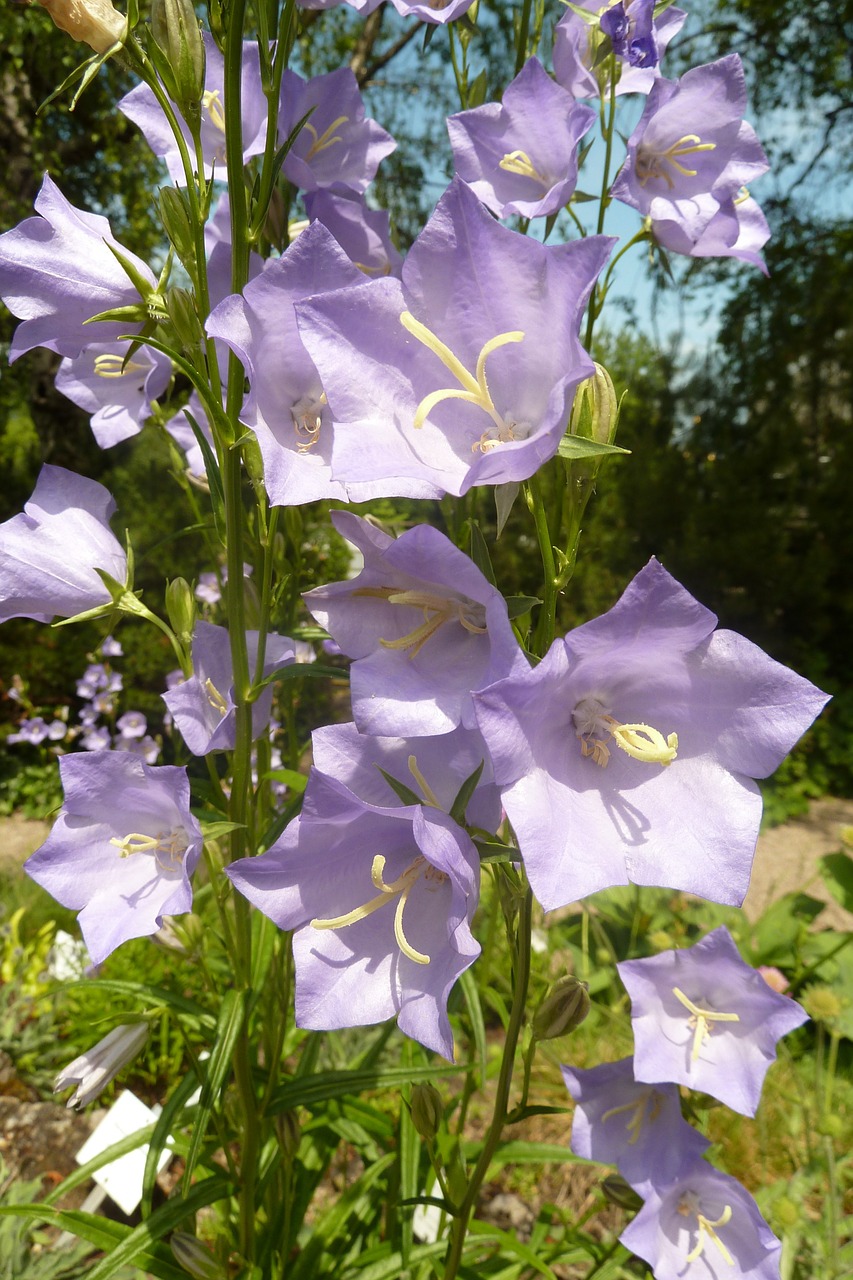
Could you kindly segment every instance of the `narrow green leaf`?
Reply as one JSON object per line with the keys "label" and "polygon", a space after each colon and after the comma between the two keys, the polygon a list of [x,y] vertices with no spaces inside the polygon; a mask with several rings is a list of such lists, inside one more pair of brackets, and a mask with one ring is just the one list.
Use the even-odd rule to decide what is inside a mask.
{"label": "narrow green leaf", "polygon": [[487,1062],[487,1046],[485,1024],[478,986],[477,982],[469,969],[462,973],[459,982],[466,1002],[479,1063],[479,1087],[484,1090],[486,1082]]}
{"label": "narrow green leaf", "polygon": [[591,439],[573,435],[566,435],[561,439],[557,452],[559,456],[572,460],[615,454],[628,455],[631,451],[616,445],[602,443]]}
{"label": "narrow green leaf", "polygon": [[143,1190],[141,1207],[143,1219],[149,1217],[153,1210],[152,1200],[160,1154],[166,1145],[171,1129],[186,1106],[188,1100],[200,1085],[195,1070],[191,1069],[170,1096],[157,1120],[152,1132],[143,1175]]}
{"label": "narrow green leaf", "polygon": [[[402,1258],[399,1251],[390,1251],[389,1245],[385,1244],[374,1249],[362,1253],[356,1260],[349,1264],[341,1274],[340,1280],[399,1280],[403,1272]],[[433,1243],[416,1246],[412,1249],[409,1260],[410,1268],[417,1269],[421,1263],[442,1257],[446,1252],[447,1246],[446,1240],[442,1239]]]}
{"label": "narrow green leaf", "polygon": [[206,1066],[206,1070],[187,1157],[183,1183],[184,1195],[188,1193],[203,1139],[204,1139],[213,1109],[218,1104],[219,1096],[230,1071],[235,1044],[243,1028],[250,993],[245,990],[231,990],[224,994],[213,1045]]}
{"label": "narrow green leaf", "polygon": [[[37,1204],[6,1206],[0,1206],[0,1215],[18,1216],[39,1221],[47,1221],[53,1226],[88,1242],[100,1250],[107,1251],[120,1247],[130,1235],[132,1229],[126,1225],[113,1222],[101,1216],[80,1211],[58,1210],[42,1202]],[[163,1247],[155,1244],[153,1248],[140,1247],[135,1250],[134,1260],[138,1265],[161,1280],[186,1280],[186,1272],[178,1266],[170,1252]],[[106,1274],[113,1277],[116,1273],[111,1270]],[[87,1277],[94,1273],[87,1271]]]}
{"label": "narrow green leaf", "polygon": [[296,771],[286,768],[280,768],[266,772],[262,776],[262,780],[270,780],[284,783],[289,789],[302,795],[308,782],[307,776]]}
{"label": "narrow green leaf", "polygon": [[423,802],[422,798],[412,789],[389,773],[377,765],[377,767],[385,780],[404,805],[421,805]]}
{"label": "narrow green leaf", "polygon": [[52,1205],[78,1186],[86,1182],[98,1170],[148,1142],[154,1133],[157,1125],[153,1124],[124,1137],[72,1172],[47,1194],[42,1203],[47,1206]]}
{"label": "narrow green leaf", "polygon": [[469,555],[477,567],[492,585],[496,587],[496,579],[487,544],[477,521],[469,519]]}
{"label": "narrow green leaf", "polygon": [[467,808],[482,775],[485,761],[483,759],[474,771],[462,784],[451,806],[450,815],[459,825],[464,825]]}
{"label": "narrow green leaf", "polygon": [[839,903],[849,912],[853,912],[853,858],[843,852],[836,852],[823,856],[820,860],[823,880],[829,890]]}
{"label": "narrow green leaf", "polygon": [[511,596],[506,598],[507,609],[510,620],[514,619],[528,613],[534,608],[542,604],[541,598],[522,595],[520,596]]}
{"label": "narrow green leaf", "polygon": [[245,829],[245,824],[216,820],[218,821],[200,822],[205,840],[215,840],[238,829]]}
{"label": "narrow green leaf", "polygon": [[211,497],[211,505],[218,537],[225,543],[225,500],[219,463],[206,435],[193,415],[185,406],[184,411],[203,456],[206,475]]}
{"label": "narrow green leaf", "polygon": [[501,1253],[521,1259],[538,1274],[543,1276],[548,1280],[557,1280],[555,1273],[534,1251],[520,1241],[516,1234],[502,1231],[492,1226],[472,1220],[469,1226],[469,1247],[477,1242],[482,1236],[489,1236],[490,1242],[495,1239],[499,1242]]}
{"label": "narrow green leaf", "polygon": [[271,1115],[300,1106],[310,1107],[331,1099],[378,1089],[396,1089],[405,1084],[423,1080],[431,1080],[438,1076],[459,1074],[459,1066],[440,1066],[432,1063],[424,1067],[376,1069],[357,1071],[342,1070],[321,1072],[291,1080],[282,1085],[273,1095],[268,1110]]}
{"label": "narrow green leaf", "polygon": [[121,980],[94,978],[90,978],[67,983],[66,990],[79,986],[91,990],[95,987],[103,992],[131,998],[147,1007],[165,1005],[192,1016],[201,1024],[214,1029],[215,1021],[214,1016],[193,1000],[158,986]]}

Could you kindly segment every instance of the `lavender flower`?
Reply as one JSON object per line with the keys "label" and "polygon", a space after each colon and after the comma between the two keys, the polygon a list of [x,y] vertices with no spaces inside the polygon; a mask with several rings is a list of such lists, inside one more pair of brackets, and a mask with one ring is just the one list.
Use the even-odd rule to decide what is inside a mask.
{"label": "lavender flower", "polygon": [[[194,630],[192,652],[194,674],[162,696],[189,749],[196,755],[203,756],[212,750],[232,750],[236,740],[236,704],[234,700],[234,680],[228,629],[199,621]],[[271,634],[267,638],[263,675],[268,676],[281,667],[294,661],[293,641],[287,637]],[[252,720],[254,738],[260,737],[269,719],[273,694],[272,686],[267,686],[253,704]],[[258,648],[258,631],[249,631],[246,636],[250,667],[253,672]]]}
{"label": "lavender flower", "polygon": [[501,103],[492,103],[448,117],[447,123],[457,173],[500,219],[515,214],[530,218],[554,214],[569,201],[577,180],[577,145],[595,121],[594,110],[579,105],[572,96],[549,77],[536,58],[530,58],[505,91]]}
{"label": "lavender flower", "polygon": [[142,345],[128,360],[129,343],[89,344],[75,359],[64,359],[56,376],[56,388],[70,400],[92,415],[90,426],[100,448],[109,448],[139,433],[145,421],[151,414],[151,403],[166,390],[172,375],[171,362],[153,348]]}
{"label": "lavender flower", "polygon": [[423,22],[430,24],[446,24],[453,21],[466,12],[473,5],[473,0],[433,0],[432,4],[429,0],[391,0],[394,7],[403,17],[412,16]]}
{"label": "lavender flower", "polygon": [[81,1108],[93,1101],[124,1067],[128,1065],[141,1051],[148,1037],[149,1029],[147,1021],[117,1026],[94,1046],[76,1058],[63,1069],[55,1080],[53,1091],[57,1093],[75,1084],[75,1090],[66,1103],[67,1108]]}
{"label": "lavender flower", "polygon": [[[666,10],[648,26],[653,6],[648,0],[631,0],[626,4],[611,0],[602,8],[600,0],[578,0],[556,26],[553,59],[556,81],[570,91],[575,98],[598,98],[601,92],[610,93],[608,61],[595,65],[603,42],[603,35],[609,35],[618,60],[615,93],[619,95],[631,92],[648,93],[659,74],[657,65],[667,46],[686,20],[686,13],[673,7]],[[580,7],[591,16],[586,20],[575,11]],[[615,41],[608,27],[615,33]]]}
{"label": "lavender flower", "polygon": [[93,727],[81,737],[81,745],[85,751],[92,752],[107,751],[111,749],[112,743],[110,731],[106,726]]}
{"label": "lavender flower", "polygon": [[147,719],[142,713],[135,711],[127,711],[116,721],[116,728],[124,737],[136,739],[144,737],[147,729]]}
{"label": "lavender flower", "polygon": [[197,599],[212,606],[221,600],[222,594],[219,575],[214,572],[201,572],[194,593]]}
{"label": "lavender flower", "polygon": [[49,736],[48,725],[41,715],[31,718],[24,718],[19,723],[17,731],[8,735],[6,741],[11,744],[23,743],[36,746],[40,745]]}
{"label": "lavender flower", "polygon": [[91,317],[109,309],[139,303],[139,294],[110,247],[117,249],[154,291],[156,282],[148,266],[113,239],[107,218],[80,210],[68,202],[47,174],[34,204],[38,215],[0,236],[0,296],[12,313],[23,321],[15,331],[9,354],[10,362],[35,347],[43,346],[66,357],[76,357],[89,344],[112,341],[138,328],[133,323],[105,321],[85,324]]}
{"label": "lavender flower", "polygon": [[586,1070],[561,1067],[566,1087],[577,1104],[572,1121],[571,1151],[583,1158],[616,1165],[623,1177],[635,1188],[643,1188],[650,1184],[662,1186],[672,1182],[686,1165],[695,1162],[711,1144],[683,1119],[678,1091],[674,1084],[651,1085],[636,1082],[631,1057]]}
{"label": "lavender flower", "polygon": [[202,831],[189,809],[190,796],[186,770],[171,766],[151,768],[127,752],[63,756],[59,763],[65,799],[49,838],[25,863],[26,872],[64,906],[80,912],[79,923],[94,965],[100,963],[123,941],[155,933],[165,916],[189,911],[192,899],[190,880],[202,849]]}
{"label": "lavender flower", "polygon": [[770,775],[826,703],[826,695],[734,632],[713,630],[717,619],[652,559],[609,612],[556,641],[541,663],[474,696],[478,722],[492,757],[496,778],[537,899],[547,911],[606,887],[633,882],[681,889],[737,906],[745,896],[761,815],[761,796],[754,779]]}
{"label": "lavender flower", "polygon": [[109,634],[102,642],[100,646],[100,651],[103,657],[107,658],[112,657],[123,656],[123,650],[120,642]]}
{"label": "lavender flower", "polygon": [[123,584],[127,573],[127,557],[109,528],[108,521],[116,506],[108,491],[96,482],[56,466],[44,465],[34,491],[23,512],[0,526],[0,622],[16,617],[27,617],[47,623],[57,616],[68,617],[110,603],[111,595],[94,569],[100,568]]}
{"label": "lavender flower", "polygon": [[622,1234],[620,1240],[626,1247],[649,1263],[657,1280],[683,1280],[686,1275],[700,1274],[706,1280],[779,1280],[781,1244],[763,1219],[754,1200],[740,1183],[697,1159],[693,1167],[668,1186],[651,1187],[644,1191],[646,1201],[641,1211]]}
{"label": "lavender flower", "polygon": [[317,368],[334,418],[348,428],[336,432],[332,455],[332,476],[348,485],[402,477],[417,479],[459,496],[475,484],[496,484],[528,478],[555,450],[564,431],[575,387],[593,368],[577,339],[580,315],[613,242],[601,236],[552,248],[499,226],[458,178],[450,187],[405,260],[402,282],[387,278],[354,286],[296,305],[300,335]]}
{"label": "lavender flower", "polygon": [[336,529],[363,553],[364,569],[355,579],[323,586],[304,594],[310,612],[354,661],[351,673],[353,715],[361,733],[420,736],[445,733],[461,723],[472,727],[474,720],[470,693],[504,674],[521,674],[528,667],[510,625],[505,601],[465,554],[431,526],[416,526],[395,540],[352,513],[337,512],[332,517]]}
{"label": "lavender flower", "polygon": [[453,1044],[446,1003],[453,984],[480,952],[469,926],[477,903],[479,867],[476,850],[466,833],[441,811],[418,806],[384,809],[362,802],[334,780],[316,775],[300,815],[266,854],[234,863],[225,870],[240,891],[283,929],[294,930],[293,949],[296,972],[296,1022],[314,1030],[369,1025],[396,1016],[401,1031],[452,1060]]}
{"label": "lavender flower", "polygon": [[390,238],[390,216],[386,210],[369,208],[363,197],[346,193],[337,193],[327,189],[320,189],[305,194],[304,201],[309,221],[319,221],[330,231],[349,259],[366,275],[378,277],[389,275],[400,276],[403,257]]}
{"label": "lavender flower", "polygon": [[397,146],[392,137],[374,121],[367,119],[355,76],[348,66],[306,81],[290,69],[284,71],[279,126],[281,137],[287,137],[306,113],[311,112],[284,161],[283,168],[286,177],[296,186],[305,191],[312,191],[320,187],[362,193],[375,176],[379,163]]}
{"label": "lavender flower", "polygon": [[696,242],[691,244],[675,224],[655,224],[655,236],[664,247],[695,257],[735,257],[757,266],[764,274],[768,274],[761,252],[771,233],[766,219],[759,205],[744,188],[734,199],[724,201]]}
{"label": "lavender flower", "polygon": [[616,966],[631,998],[635,1048],[635,1075],[642,1082],[673,1081],[710,1094],[733,1109],[750,1116],[756,1112],[765,1075],[776,1054],[776,1041],[809,1019],[803,1007],[772,990],[760,974],[742,960],[728,930],[722,925],[690,949],[667,951],[645,959],[622,962]]}

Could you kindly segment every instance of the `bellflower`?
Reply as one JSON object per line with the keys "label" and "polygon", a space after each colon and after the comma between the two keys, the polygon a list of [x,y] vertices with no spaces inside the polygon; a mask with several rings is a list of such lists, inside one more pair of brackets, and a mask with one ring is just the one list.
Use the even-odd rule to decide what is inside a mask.
{"label": "bellflower", "polygon": [[577,180],[577,145],[595,121],[595,111],[579,105],[571,94],[553,81],[536,58],[530,58],[505,91],[501,103],[490,103],[449,117],[447,123],[457,173],[498,217],[505,218],[515,214],[531,218],[555,213],[569,201]]}
{"label": "bellflower", "polygon": [[151,414],[151,403],[166,390],[172,375],[171,363],[163,354],[143,344],[128,360],[129,343],[89,344],[76,358],[63,360],[55,380],[57,389],[71,401],[92,415],[90,426],[100,448],[108,448],[139,433],[145,421]]}
{"label": "bellflower", "polygon": [[[502,819],[500,796],[491,778],[490,764],[483,740],[477,731],[460,728],[439,736],[411,739],[360,734],[352,723],[317,728],[312,735],[312,755],[316,772],[334,778],[362,800],[380,807],[391,807],[403,803],[383,773],[404,783],[427,804],[436,809],[449,813],[464,782],[482,765],[483,771],[468,804],[466,814],[468,824],[493,833],[497,831]],[[311,790],[315,773],[311,772],[307,790]]]}
{"label": "bellflower", "polygon": [[638,1081],[672,1081],[712,1095],[735,1110],[752,1117],[757,1109],[764,1077],[776,1054],[776,1041],[809,1019],[804,1009],[790,998],[773,991],[758,972],[743,961],[728,930],[722,925],[690,949],[667,951],[645,959],[622,962],[616,966],[630,996],[635,1044],[635,1073]]}
{"label": "bellflower", "polygon": [[732,199],[744,184],[767,171],[769,164],[752,127],[742,120],[746,105],[745,79],[739,55],[732,54],[712,63],[690,69],[678,82],[659,78],[650,92],[643,114],[629,140],[626,160],[611,190],[612,195],[651,219],[653,232],[675,247],[675,237],[692,247],[724,204]]}
{"label": "bellflower", "polygon": [[367,119],[355,76],[348,66],[306,81],[291,69],[285,70],[282,82],[282,103],[279,120],[280,136],[287,137],[306,113],[311,112],[283,163],[283,173],[296,186],[304,191],[326,188],[363,193],[375,176],[379,162],[397,147],[393,138],[372,119]]}
{"label": "bellflower", "polygon": [[695,257],[736,257],[757,266],[764,274],[769,274],[760,251],[772,234],[760,206],[744,189],[733,199],[724,201],[695,243],[691,244],[681,233],[681,229],[674,224],[655,223],[655,236],[664,247]]}
{"label": "bellflower", "polygon": [[[162,696],[190,751],[199,757],[215,750],[232,750],[236,741],[236,704],[234,700],[234,680],[229,635],[226,628],[199,621],[194,629],[192,646],[193,676],[175,686]],[[293,641],[284,636],[268,633],[263,672],[264,677],[294,661]],[[268,685],[252,705],[253,738],[263,734],[271,713],[273,689]],[[258,631],[247,631],[246,636],[250,673],[254,672],[258,648]]]}
{"label": "bellflower", "polygon": [[94,569],[100,568],[122,584],[127,576],[127,558],[107,523],[116,506],[111,496],[101,484],[57,466],[44,465],[34,491],[23,512],[0,525],[0,623],[15,617],[26,617],[47,623],[56,616],[69,617],[109,603],[111,595]]}
{"label": "bellflower", "polygon": [[0,236],[0,296],[12,313],[24,322],[17,327],[10,348],[10,362],[39,345],[66,357],[77,357],[87,344],[112,341],[137,327],[127,322],[84,323],[100,312],[140,302],[139,293],[109,247],[115,246],[154,290],[157,283],[148,266],[113,239],[107,218],[82,211],[69,203],[47,174],[35,202],[36,215]]}
{"label": "bellflower", "polygon": [[390,238],[390,217],[387,210],[369,208],[362,197],[346,193],[337,193],[324,188],[305,194],[304,202],[309,221],[319,221],[330,231],[347,256],[364,274],[370,276],[401,275],[402,256]]}
{"label": "bellflower", "polygon": [[781,1244],[762,1217],[754,1200],[738,1181],[698,1159],[691,1169],[684,1172],[674,1183],[644,1189],[646,1200],[641,1211],[620,1236],[621,1243],[651,1265],[656,1280],[684,1280],[695,1275],[709,1280],[779,1280]]}
{"label": "bellflower", "polygon": [[293,505],[324,499],[359,502],[385,496],[436,497],[439,490],[422,481],[401,480],[344,484],[332,479],[331,458],[337,427],[316,368],[301,339],[297,328],[294,304],[309,296],[317,297],[364,278],[324,226],[317,222],[306,229],[279,260],[274,262],[238,296],[227,297],[213,312],[206,323],[208,334],[227,343],[244,364],[251,391],[240,418],[255,431],[264,461],[264,481],[273,505]]}
{"label": "bellflower", "polygon": [[391,0],[394,7],[401,16],[405,17],[412,16],[423,22],[430,24],[447,24],[464,14],[473,5],[473,0],[435,0],[434,4],[426,0]]}
{"label": "bellflower", "polygon": [[683,1119],[678,1090],[674,1084],[649,1085],[635,1081],[632,1058],[625,1058],[586,1070],[561,1066],[567,1089],[577,1104],[572,1121],[571,1151],[582,1158],[616,1165],[624,1178],[637,1189],[648,1184],[665,1185],[673,1181],[684,1167],[699,1158],[711,1143]]}
{"label": "bellflower", "polygon": [[127,34],[127,18],[114,7],[110,0],[37,0],[48,11],[56,26],[70,35],[75,41],[87,44],[99,54],[105,54],[118,44],[124,42]]}
{"label": "bellflower", "polygon": [[[226,181],[224,57],[210,34],[203,33],[205,52],[205,88],[202,96],[201,138],[205,177]],[[164,159],[173,183],[184,186],[186,177],[172,129],[149,86],[141,83],[118,101],[118,109],[140,129],[154,154]],[[256,41],[244,41],[242,54],[241,107],[243,127],[243,162],[264,151],[268,103],[261,84],[258,48]],[[176,110],[177,117],[190,154],[194,156],[194,144],[188,127]]]}
{"label": "bellflower", "polygon": [[461,723],[471,728],[474,722],[471,692],[507,674],[521,675],[528,667],[508,620],[506,602],[470,559],[437,530],[422,524],[394,539],[352,513],[338,512],[331,516],[336,529],[362,552],[365,567],[357,578],[316,588],[303,596],[311,613],[354,661],[351,671],[352,714],[361,732],[392,736],[444,734]]}
{"label": "bellflower", "polygon": [[370,1025],[396,1016],[401,1031],[452,1060],[453,1044],[446,1003],[452,986],[480,952],[469,928],[478,899],[479,868],[476,850],[466,833],[442,812],[421,806],[381,808],[363,802],[334,780],[316,774],[302,812],[265,855],[232,863],[225,871],[248,900],[283,929],[294,930],[293,950],[296,973],[296,1022],[312,1030]]}
{"label": "bellflower", "polygon": [[165,424],[166,430],[186,456],[186,468],[190,479],[197,483],[206,481],[206,468],[204,455],[188,416],[190,414],[202,432],[209,445],[214,448],[213,436],[206,410],[197,392],[193,391],[186,406],[180,410]]}
{"label": "bellflower", "polygon": [[97,1043],[67,1065],[56,1078],[53,1089],[54,1094],[74,1085],[76,1089],[65,1104],[70,1108],[82,1108],[95,1099],[123,1068],[133,1061],[142,1049],[148,1037],[149,1027],[147,1021],[117,1026]]}
{"label": "bellflower", "polygon": [[516,834],[534,893],[547,911],[609,886],[630,883],[670,887],[738,906],[746,893],[761,814],[761,795],[754,780],[771,774],[828,700],[826,695],[734,632],[715,629],[717,617],[694,599],[655,559],[638,574],[612,610],[556,641],[538,667],[504,680],[474,696],[478,722],[491,754],[504,805]]}
{"label": "bellflower", "polygon": [[[657,65],[667,46],[686,20],[687,14],[672,6],[651,22],[653,4],[648,0],[631,0],[626,4],[609,0],[602,6],[601,0],[579,0],[556,25],[553,56],[556,80],[576,98],[598,98],[602,90],[609,95],[609,65],[606,60],[593,68],[602,44],[602,32],[609,37],[617,60],[616,96],[631,92],[648,93],[659,74]],[[591,14],[588,22],[574,11],[579,7]]]}
{"label": "bellflower", "polygon": [[475,484],[525,480],[555,453],[566,424],[576,385],[592,373],[592,364],[578,342],[579,323],[586,301],[613,242],[602,236],[551,248],[498,225],[465,184],[456,178],[408,254],[399,280],[374,280],[297,305],[300,334],[318,370],[335,420],[348,428],[337,430],[332,455],[333,477],[348,484],[402,476],[424,480],[459,496]]}
{"label": "bellflower", "polygon": [[165,916],[190,911],[192,899],[190,879],[202,850],[202,831],[190,811],[189,785],[185,769],[172,766],[152,768],[129,753],[100,751],[94,755],[71,754],[58,761],[65,798],[48,840],[24,863],[27,873],[65,907],[78,911],[81,930],[94,965],[101,963],[122,941],[155,933]]}

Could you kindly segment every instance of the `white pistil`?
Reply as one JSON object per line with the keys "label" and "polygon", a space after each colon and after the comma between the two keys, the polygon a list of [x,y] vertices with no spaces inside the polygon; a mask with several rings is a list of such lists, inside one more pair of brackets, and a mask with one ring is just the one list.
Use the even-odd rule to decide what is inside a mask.
{"label": "white pistil", "polygon": [[202,106],[207,112],[209,122],[220,132],[224,135],[226,126],[223,104],[218,90],[207,90],[202,95]]}
{"label": "white pistil", "polygon": [[666,737],[654,727],[643,723],[621,723],[613,717],[599,699],[590,696],[578,702],[572,716],[583,757],[591,757],[594,763],[604,768],[608,764],[611,753],[606,743],[611,740],[624,752],[640,762],[666,767],[677,757],[678,735],[672,732]]}
{"label": "white pistil", "polygon": [[294,426],[297,452],[304,455],[310,452],[317,443],[321,432],[323,407],[327,404],[326,394],[322,392],[319,398],[305,396],[293,405],[290,411]]}
{"label": "white pistil", "polygon": [[447,622],[456,621],[470,634],[486,634],[487,627],[476,622],[471,616],[471,610],[477,608],[469,603],[418,590],[398,590],[394,588],[367,587],[355,589],[354,595],[372,597],[386,600],[389,604],[413,607],[423,611],[424,622],[406,635],[394,640],[380,639],[380,644],[387,649],[408,650],[410,658],[414,658],[433,635]]}
{"label": "white pistil", "polygon": [[726,1204],[718,1218],[712,1221],[700,1212],[700,1200],[694,1192],[686,1192],[677,1206],[677,1213],[684,1218],[695,1216],[698,1226],[698,1235],[696,1244],[685,1260],[688,1264],[694,1262],[703,1254],[707,1237],[714,1242],[727,1265],[734,1266],[734,1258],[717,1234],[716,1228],[727,1225],[732,1217],[732,1207]]}
{"label": "white pistil", "polygon": [[394,919],[394,933],[397,944],[401,952],[416,964],[425,965],[430,964],[430,956],[418,951],[408,942],[403,929],[403,915],[409,895],[422,874],[431,870],[443,879],[443,874],[428,866],[425,858],[420,855],[394,880],[389,884],[383,879],[386,860],[382,855],[376,855],[372,861],[371,876],[372,883],[379,891],[377,896],[348,912],[334,918],[315,918],[310,921],[310,926],[320,930],[344,928],[366,918],[387,904],[394,898],[398,898]]}
{"label": "white pistil", "polygon": [[413,424],[416,429],[421,428],[434,407],[446,399],[459,399],[475,405],[489,415],[498,431],[498,438],[495,443],[501,443],[501,433],[511,432],[516,424],[508,424],[496,409],[487,383],[485,366],[488,356],[502,346],[522,342],[525,336],[524,331],[511,331],[497,335],[485,343],[478,356],[475,374],[471,373],[442,341],[407,310],[400,314],[400,322],[408,332],[437,356],[460,384],[460,389],[450,388],[435,391],[423,398],[417,408]]}
{"label": "white pistil", "polygon": [[636,155],[636,173],[641,186],[644,187],[652,179],[663,180],[671,191],[675,186],[675,182],[669,172],[667,165],[685,177],[695,177],[698,171],[687,167],[680,162],[680,158],[696,153],[714,150],[716,143],[703,143],[697,134],[684,135],[663,152],[656,151],[641,144]]}
{"label": "white pistil", "polygon": [[208,702],[219,714],[222,718],[226,715],[229,709],[227,704],[223,696],[208,677],[204,682],[203,686],[208,696]]}
{"label": "white pistil", "polygon": [[691,1055],[691,1062],[697,1061],[703,1041],[710,1036],[713,1022],[740,1022],[739,1015],[735,1013],[723,1013],[699,1007],[678,987],[672,987],[673,993],[679,1001],[692,1014],[688,1022],[688,1027],[694,1030],[693,1045]]}
{"label": "white pistil", "polygon": [[122,839],[112,838],[109,843],[118,849],[120,857],[125,858],[138,853],[153,853],[158,867],[165,872],[175,871],[179,868],[188,845],[187,836],[183,827],[177,827],[168,832],[160,832],[155,837],[139,833],[130,833]]}
{"label": "white pistil", "polygon": [[316,130],[309,120],[304,126],[305,131],[311,135],[314,140],[312,145],[305,157],[307,161],[334,144],[343,141],[339,135],[333,136],[335,131],[340,125],[348,123],[349,119],[347,116],[338,116],[319,137]]}
{"label": "white pistil", "polygon": [[522,150],[516,150],[504,155],[498,164],[502,170],[531,179],[546,187],[550,185],[549,180],[536,169],[527,153]]}
{"label": "white pistil", "polygon": [[[661,1104],[659,1092],[650,1088],[634,1101],[610,1109],[603,1114],[601,1121],[605,1122],[612,1117],[624,1113],[630,1113],[626,1128],[631,1135],[629,1139],[628,1145],[633,1145],[638,1142],[644,1121],[653,1122],[659,1113]],[[648,1108],[649,1113],[647,1118],[646,1113]]]}
{"label": "white pistil", "polygon": [[94,368],[96,375],[100,377],[114,379],[133,373],[145,372],[148,366],[123,356],[117,353],[103,353],[95,357]]}

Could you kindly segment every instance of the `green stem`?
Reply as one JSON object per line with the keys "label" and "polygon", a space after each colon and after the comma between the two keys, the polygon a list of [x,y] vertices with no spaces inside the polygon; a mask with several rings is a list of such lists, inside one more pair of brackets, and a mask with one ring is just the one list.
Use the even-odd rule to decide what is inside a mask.
{"label": "green stem", "polygon": [[[605,119],[605,98],[603,89],[601,95],[600,120],[605,141],[605,155],[596,234],[601,236],[604,228],[606,212],[610,202],[609,189],[615,116],[616,82],[616,58],[612,54],[609,61],[609,102],[606,122]],[[600,311],[604,296],[596,289],[590,299],[584,345],[585,349],[590,353],[595,322]]]}
{"label": "green stem", "polygon": [[556,627],[557,572],[550,529],[538,475],[534,475],[527,483],[528,504],[534,519],[543,568],[544,582],[543,601],[537,623],[534,645],[538,656],[544,656],[553,641]]}
{"label": "green stem", "polygon": [[532,7],[532,0],[523,0],[522,10],[518,35],[515,70],[515,76],[519,74],[523,67],[527,57],[527,48],[529,37],[530,22]]}

